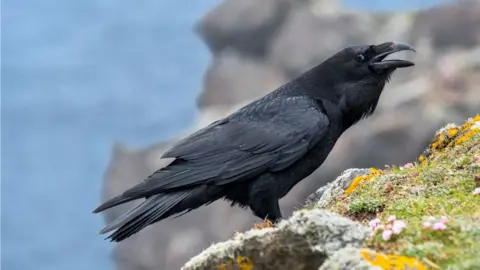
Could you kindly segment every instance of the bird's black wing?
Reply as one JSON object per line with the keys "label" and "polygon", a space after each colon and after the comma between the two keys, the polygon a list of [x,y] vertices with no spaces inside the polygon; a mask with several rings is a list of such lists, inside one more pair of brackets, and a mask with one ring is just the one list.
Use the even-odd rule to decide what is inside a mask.
{"label": "bird's black wing", "polygon": [[155,193],[165,190],[187,188],[203,184],[222,185],[238,181],[244,181],[267,171],[279,171],[285,169],[299,159],[326,134],[329,124],[328,118],[320,109],[315,101],[305,96],[284,97],[267,100],[262,99],[241,109],[229,117],[216,122],[181,141],[163,155],[162,158],[175,158],[174,162],[168,166],[157,171],[143,182],[124,193],[130,195],[142,193]]}

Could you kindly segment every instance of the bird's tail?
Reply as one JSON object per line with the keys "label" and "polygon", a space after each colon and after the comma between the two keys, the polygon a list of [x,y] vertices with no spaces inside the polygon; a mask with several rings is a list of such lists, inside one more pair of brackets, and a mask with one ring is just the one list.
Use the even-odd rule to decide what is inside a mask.
{"label": "bird's tail", "polygon": [[187,212],[218,199],[221,193],[215,188],[209,188],[204,186],[191,189],[174,191],[170,192],[160,193],[147,198],[144,202],[133,208],[121,216],[101,230],[99,234],[104,234],[115,230],[116,231],[106,238],[116,242],[121,241],[140,231],[149,225],[173,215]]}

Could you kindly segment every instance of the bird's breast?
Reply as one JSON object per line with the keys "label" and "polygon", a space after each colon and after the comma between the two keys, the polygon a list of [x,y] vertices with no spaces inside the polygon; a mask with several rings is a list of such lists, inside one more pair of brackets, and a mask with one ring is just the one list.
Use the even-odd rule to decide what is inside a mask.
{"label": "bird's breast", "polygon": [[279,181],[278,190],[279,196],[280,198],[284,196],[298,183],[310,175],[318,168],[321,166],[333,148],[339,136],[335,134],[328,134],[331,136],[327,136],[319,142],[299,160],[287,169],[279,173],[282,175],[277,176],[282,179]]}

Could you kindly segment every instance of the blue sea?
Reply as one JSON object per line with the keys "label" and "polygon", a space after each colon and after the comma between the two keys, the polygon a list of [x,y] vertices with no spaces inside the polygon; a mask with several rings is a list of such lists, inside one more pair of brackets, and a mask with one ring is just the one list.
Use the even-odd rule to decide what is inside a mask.
{"label": "blue sea", "polygon": [[[112,245],[96,234],[103,225],[102,216],[90,214],[101,199],[102,179],[114,141],[122,141],[133,147],[142,147],[171,137],[190,126],[196,118],[195,99],[201,90],[203,74],[210,59],[208,50],[192,31],[193,23],[221,0],[164,0],[146,1],[106,0],[64,1],[6,0],[2,2],[1,87],[1,181],[1,270],[109,270],[115,268],[111,258]],[[397,10],[431,5],[439,0],[379,1],[349,0],[343,2],[353,7],[372,10]]]}

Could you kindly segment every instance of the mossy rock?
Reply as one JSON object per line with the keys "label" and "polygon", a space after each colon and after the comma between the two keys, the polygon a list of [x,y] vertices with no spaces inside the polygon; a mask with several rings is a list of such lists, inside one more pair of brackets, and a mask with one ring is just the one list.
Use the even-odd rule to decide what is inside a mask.
{"label": "mossy rock", "polygon": [[[390,269],[405,270],[444,269],[459,270],[480,269],[480,195],[473,191],[480,187],[480,114],[460,126],[450,124],[438,131],[431,143],[417,161],[401,166],[388,166],[384,169],[349,169],[336,179],[310,196],[304,208],[295,212],[293,216],[273,227],[269,223],[238,235],[231,240],[213,245],[199,255],[191,259],[182,269],[202,270],[206,269],[283,270],[333,269],[340,270],[365,270]],[[399,231],[395,231],[393,222],[372,228],[367,227],[372,219],[386,220],[393,217],[407,225]],[[432,216],[442,220],[426,224]],[[385,236],[385,229],[396,233]]]}
{"label": "mossy rock", "polygon": [[[476,195],[473,191],[480,186],[480,114],[459,126],[450,124],[438,131],[431,143],[417,161],[400,167],[390,166],[383,170],[371,169],[372,173],[354,178],[351,185],[334,199],[329,199],[326,209],[351,218],[366,225],[374,218],[385,220],[390,216],[395,216],[397,220],[403,220],[407,225],[401,233],[386,241],[377,233],[364,243],[366,247],[379,252],[418,259],[426,267],[433,269],[480,269],[480,195]],[[429,216],[438,218],[443,215],[447,220],[444,229],[433,230],[428,222]]]}

